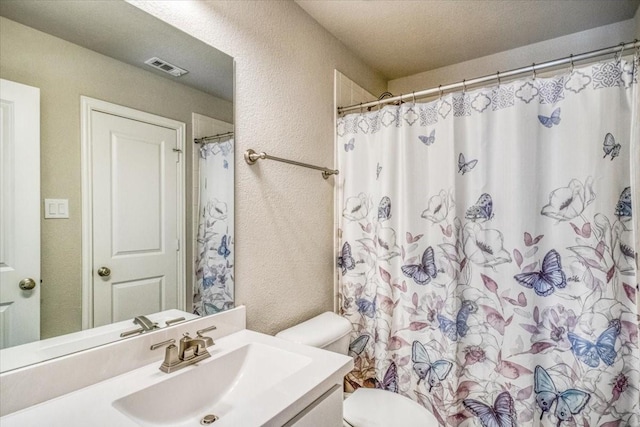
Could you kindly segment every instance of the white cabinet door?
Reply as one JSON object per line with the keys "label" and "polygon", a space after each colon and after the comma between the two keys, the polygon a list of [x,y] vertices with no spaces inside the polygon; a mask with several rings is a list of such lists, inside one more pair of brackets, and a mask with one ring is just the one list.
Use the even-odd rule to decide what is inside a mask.
{"label": "white cabinet door", "polygon": [[339,427],[343,426],[343,390],[341,385],[334,385],[334,386],[301,412],[295,417],[283,426],[285,427]]}
{"label": "white cabinet door", "polygon": [[[0,349],[37,340],[40,336],[40,92],[38,88],[0,79]],[[32,290],[22,290],[19,285],[22,280],[30,279],[36,284]]]}
{"label": "white cabinet door", "polygon": [[[177,130],[97,111],[91,111],[92,164],[93,258],[93,326],[99,326],[155,312],[178,307],[179,297],[179,245],[177,185],[179,153],[175,151],[178,139]],[[108,268],[111,274],[100,274],[100,267]]]}

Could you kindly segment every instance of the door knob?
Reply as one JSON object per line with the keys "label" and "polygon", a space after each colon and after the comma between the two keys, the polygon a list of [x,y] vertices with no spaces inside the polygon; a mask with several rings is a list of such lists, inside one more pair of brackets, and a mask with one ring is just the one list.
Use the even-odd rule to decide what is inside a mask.
{"label": "door knob", "polygon": [[111,273],[111,270],[107,267],[100,267],[97,272],[99,276],[104,277],[109,277]]}
{"label": "door knob", "polygon": [[20,281],[19,284],[20,289],[25,290],[31,290],[35,288],[36,284],[34,280],[30,278],[27,278]]}

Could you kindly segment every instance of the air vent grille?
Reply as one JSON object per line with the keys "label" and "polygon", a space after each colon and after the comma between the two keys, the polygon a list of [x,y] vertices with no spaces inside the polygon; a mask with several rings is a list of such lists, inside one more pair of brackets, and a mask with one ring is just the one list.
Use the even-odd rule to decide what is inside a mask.
{"label": "air vent grille", "polygon": [[172,64],[157,57],[153,57],[144,62],[145,64],[172,75],[176,77],[179,77],[183,75],[188,73],[188,71]]}

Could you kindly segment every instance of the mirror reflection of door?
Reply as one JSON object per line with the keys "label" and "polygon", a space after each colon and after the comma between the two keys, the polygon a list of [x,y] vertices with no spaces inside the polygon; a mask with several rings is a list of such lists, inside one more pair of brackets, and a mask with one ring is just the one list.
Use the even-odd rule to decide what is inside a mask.
{"label": "mirror reflection of door", "polygon": [[37,340],[40,336],[40,151],[40,89],[0,78],[0,349]]}
{"label": "mirror reflection of door", "polygon": [[[173,121],[156,116],[153,123],[143,121],[128,109],[112,105],[109,113],[95,109],[91,111],[88,129],[91,164],[90,178],[92,213],[91,223],[93,244],[92,259],[92,302],[94,327],[174,308],[184,309],[184,285],[181,253],[183,200],[181,196],[184,179],[182,175],[182,136]],[[167,125],[161,124],[166,119]]]}

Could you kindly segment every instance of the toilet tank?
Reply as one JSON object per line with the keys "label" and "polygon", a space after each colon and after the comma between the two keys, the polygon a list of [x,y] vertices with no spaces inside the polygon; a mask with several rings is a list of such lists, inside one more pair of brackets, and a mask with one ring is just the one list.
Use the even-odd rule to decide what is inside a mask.
{"label": "toilet tank", "polygon": [[290,341],[315,347],[347,355],[348,351],[349,341],[350,334],[352,330],[352,325],[347,319],[332,312],[326,312],[319,315],[297,325],[282,331],[276,334],[277,337]]}

